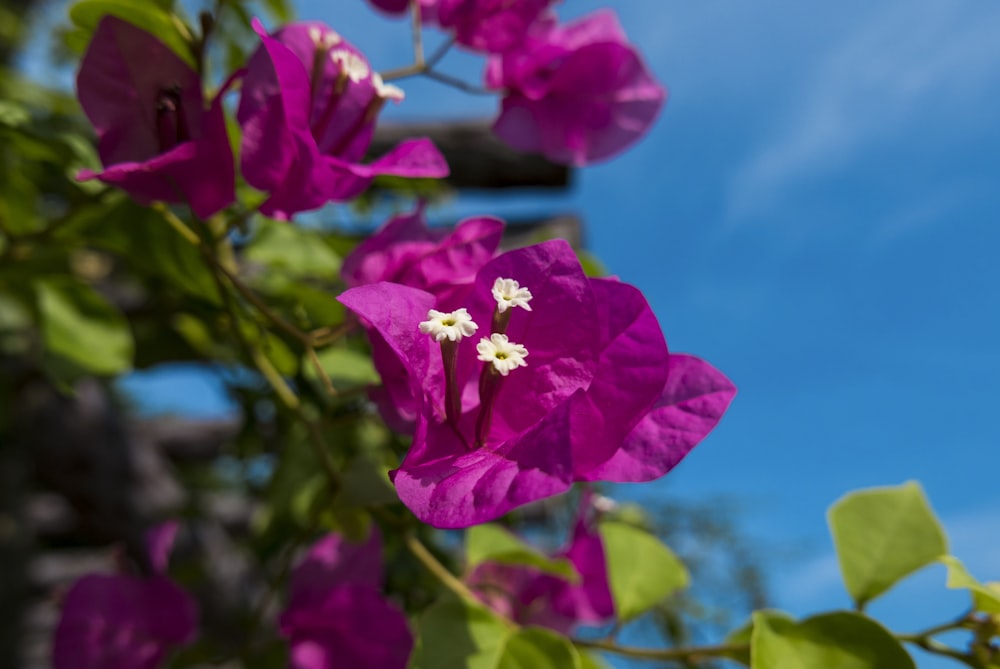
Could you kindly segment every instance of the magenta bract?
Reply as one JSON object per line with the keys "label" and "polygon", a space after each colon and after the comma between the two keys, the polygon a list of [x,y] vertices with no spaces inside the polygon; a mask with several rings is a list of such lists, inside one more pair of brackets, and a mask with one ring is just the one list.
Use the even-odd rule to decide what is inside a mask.
{"label": "magenta bract", "polygon": [[[449,311],[460,306],[478,270],[495,255],[502,236],[503,221],[490,217],[480,217],[463,220],[451,232],[444,228],[430,229],[424,221],[422,206],[413,212],[395,217],[363,242],[343,262],[341,274],[348,288],[384,281],[415,287],[434,295],[436,308]],[[407,370],[400,364],[397,356],[376,332],[371,332],[373,361],[382,378],[382,385],[372,390],[370,394],[388,425],[398,432],[413,433],[419,400],[413,393]]]}
{"label": "magenta bract", "polygon": [[493,127],[496,134],[517,150],[542,153],[553,161],[581,166],[608,158],[630,146],[647,132],[666,100],[666,91],[650,74],[634,46],[629,43],[612,11],[596,12],[562,27],[551,20],[536,21],[519,48],[491,58],[487,65],[485,80],[487,87],[505,91],[500,114]]}
{"label": "magenta bract", "polygon": [[[369,0],[370,3],[379,10],[391,16],[402,16],[408,12],[410,4],[409,0]],[[437,8],[439,0],[418,0],[420,6],[422,22],[426,25],[435,23]]]}
{"label": "magenta bract", "polygon": [[[563,492],[576,480],[648,480],[665,474],[716,425],[736,391],[729,380],[705,362],[669,354],[657,320],[638,289],[615,280],[586,278],[570,246],[558,240],[502,254],[480,269],[462,306],[479,329],[472,341],[443,339],[459,314],[444,315],[436,324],[425,324],[437,303],[432,293],[385,281],[348,290],[338,299],[366,320],[395,356],[419,402],[413,445],[393,477],[400,498],[421,520],[437,527],[465,527],[490,520],[520,505]],[[531,292],[530,310],[513,307],[498,319],[497,279],[512,279]],[[445,371],[445,360],[453,356],[451,381]],[[420,331],[426,326],[443,337],[437,340]],[[687,371],[677,379],[672,378],[675,363]]]}
{"label": "magenta bract", "polygon": [[235,201],[234,160],[226,131],[220,92],[207,110],[204,105],[200,75],[154,36],[110,14],[101,19],[83,58],[77,81],[78,98],[84,111],[94,126],[98,137],[98,151],[105,170],[99,174],[84,169],[78,177],[85,180],[95,178],[122,188],[143,205],[155,200],[170,202],[187,202],[199,217],[208,217]]}
{"label": "magenta bract", "polygon": [[491,53],[503,53],[520,45],[534,22],[547,10],[554,0],[437,0],[437,22],[443,29],[453,31],[457,43],[475,50]]}
{"label": "magenta bract", "polygon": [[279,621],[280,630],[290,641],[290,666],[294,669],[337,669],[344,667],[363,669],[404,669],[414,642],[404,614],[381,596],[383,569],[380,534],[375,529],[364,544],[354,544],[337,535],[328,535],[314,544],[303,561],[292,572],[289,590],[289,601]]}
{"label": "magenta bract", "polygon": [[570,633],[578,625],[600,625],[614,616],[614,606],[609,584],[604,550],[599,534],[592,529],[581,513],[574,526],[572,539],[567,547],[553,556],[567,558],[577,571],[579,582],[571,582],[529,566],[492,563],[487,562],[478,566],[467,579],[467,583],[483,602],[506,617],[520,624],[543,626],[564,634]]}
{"label": "magenta bract", "polygon": [[439,178],[449,175],[446,161],[427,138],[403,141],[390,152],[371,163],[361,163],[370,144],[378,115],[387,100],[401,100],[402,91],[384,84],[361,53],[324,24],[314,22],[289,24],[270,36],[256,19],[253,24],[263,43],[249,60],[237,117],[244,131],[241,147],[241,169],[248,183],[271,194],[259,209],[268,216],[283,218],[333,202],[350,200],[366,189],[377,175]]}
{"label": "magenta bract", "polygon": [[63,600],[61,616],[53,640],[52,661],[54,669],[156,669],[172,648],[190,642],[196,633],[198,610],[193,598],[179,586],[163,574],[167,558],[177,527],[176,523],[168,523],[151,531],[147,538],[150,561],[157,573],[147,578],[123,574],[92,574],[84,576],[74,583]]}

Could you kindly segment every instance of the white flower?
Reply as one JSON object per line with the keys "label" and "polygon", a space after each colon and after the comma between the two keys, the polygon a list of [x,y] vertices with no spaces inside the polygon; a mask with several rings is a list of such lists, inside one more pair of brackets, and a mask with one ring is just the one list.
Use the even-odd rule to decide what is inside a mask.
{"label": "white flower", "polygon": [[311,39],[318,49],[328,50],[340,43],[342,39],[339,34],[331,30],[325,32],[316,26],[309,26],[308,33]]}
{"label": "white flower", "polygon": [[370,68],[362,57],[350,51],[343,49],[338,49],[330,52],[330,58],[353,83],[358,83],[370,75]]}
{"label": "white flower", "polygon": [[432,309],[428,313],[428,320],[420,323],[419,328],[421,332],[432,336],[436,342],[441,342],[446,339],[453,342],[459,341],[464,337],[472,336],[479,327],[472,319],[465,307],[449,313],[445,313]]}
{"label": "white flower", "polygon": [[527,311],[532,311],[528,303],[532,299],[532,295],[529,289],[525,287],[521,287],[517,281],[512,279],[497,278],[492,289],[492,294],[497,303],[497,308],[499,313],[503,313],[509,308],[518,306],[523,308]]}
{"label": "white flower", "polygon": [[397,103],[402,101],[405,95],[404,91],[395,85],[385,83],[378,72],[372,74],[372,82],[377,96],[383,99],[389,100],[390,99]]}
{"label": "white flower", "polygon": [[478,359],[484,362],[491,362],[495,368],[502,376],[506,376],[514,369],[520,366],[527,366],[525,359],[529,351],[522,345],[511,342],[505,334],[493,333],[489,339],[483,337],[477,345]]}

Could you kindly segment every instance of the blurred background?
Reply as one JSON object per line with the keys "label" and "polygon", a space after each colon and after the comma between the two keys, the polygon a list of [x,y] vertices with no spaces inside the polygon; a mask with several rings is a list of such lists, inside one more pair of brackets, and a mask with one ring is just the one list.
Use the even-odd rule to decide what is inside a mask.
{"label": "blurred background", "polygon": [[[717,512],[729,520],[763,570],[769,603],[799,615],[848,605],[826,526],[825,509],[849,489],[919,480],[946,526],[954,553],[982,580],[1000,579],[1000,409],[1000,122],[1000,5],[969,0],[896,0],[817,3],[634,0],[614,4],[624,27],[671,95],[660,120],[643,142],[608,163],[575,171],[566,191],[464,192],[435,203],[429,216],[442,224],[476,213],[528,220],[572,213],[581,220],[585,245],[614,274],[642,289],[659,317],[672,350],[700,355],[730,376],[740,392],[719,428],[670,475],[653,485],[609,487],[608,495],[679,514],[678,507]],[[175,366],[132,374],[118,385],[141,413],[227,420],[237,410],[220,375],[197,367]],[[364,51],[377,69],[386,70],[412,62],[408,24],[379,17],[363,0],[305,0],[295,3],[299,18],[323,20]],[[895,631],[910,631],[963,612],[967,596],[944,590],[944,570],[935,566],[873,604],[871,611]],[[498,104],[493,97],[466,94],[436,82],[416,79],[397,82],[408,95],[382,117],[397,122],[491,118]],[[71,87],[73,73],[49,60],[51,26],[62,20],[63,2],[42,2],[35,10],[23,50],[13,60],[22,71],[49,84]],[[379,223],[389,212],[377,208],[362,215],[337,209],[306,217],[309,225],[333,221],[357,231]],[[478,83],[481,60],[455,51],[439,69]],[[592,0],[565,0],[558,13],[570,19],[608,4]],[[953,666],[918,654],[921,667]]]}

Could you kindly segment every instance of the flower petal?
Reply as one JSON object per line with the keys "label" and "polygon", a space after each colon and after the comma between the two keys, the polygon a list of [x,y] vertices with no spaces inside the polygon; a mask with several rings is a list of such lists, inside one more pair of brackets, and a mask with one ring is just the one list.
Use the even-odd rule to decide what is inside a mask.
{"label": "flower petal", "polygon": [[665,474],[680,462],[718,423],[736,392],[735,386],[720,372],[699,358],[683,354],[670,356],[670,371],[662,396],[653,409],[630,433],[620,451],[607,462],[581,476],[580,480],[604,480],[620,482],[639,482],[653,480]]}
{"label": "flower petal", "polygon": [[573,414],[574,467],[578,473],[585,473],[612,457],[630,432],[660,397],[668,377],[669,358],[666,344],[659,323],[647,302],[638,289],[622,282],[606,279],[590,279],[598,307],[594,331],[600,353],[597,370],[586,392],[580,395]]}
{"label": "flower petal", "polygon": [[[549,413],[525,433],[503,444],[497,449],[486,447],[470,451],[463,450],[461,442],[453,438],[449,447],[442,444],[447,426],[432,427],[429,435],[422,431],[428,427],[427,421],[421,422],[411,450],[399,469],[394,472],[394,482],[401,500],[422,521],[439,528],[461,528],[492,520],[518,506],[563,492],[569,488],[572,480],[572,456],[569,449],[569,403],[564,403],[560,409]],[[444,450],[451,451],[447,456],[429,459]]]}

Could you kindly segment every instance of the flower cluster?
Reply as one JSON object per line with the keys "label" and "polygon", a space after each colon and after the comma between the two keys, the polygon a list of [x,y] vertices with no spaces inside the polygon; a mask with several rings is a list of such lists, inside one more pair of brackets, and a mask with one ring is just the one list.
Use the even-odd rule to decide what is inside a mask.
{"label": "flower cluster", "polygon": [[[636,48],[629,41],[611,10],[595,12],[568,24],[560,24],[552,10],[553,0],[420,0],[422,20],[450,33],[458,44],[489,56],[484,75],[484,86],[501,94],[502,103],[493,129],[498,136],[517,150],[540,153],[556,162],[582,166],[606,159],[629,147],[648,131],[666,100],[666,91],[650,74]],[[378,9],[390,14],[404,14],[409,3],[396,0],[370,0]]]}
{"label": "flower cluster", "polygon": [[440,178],[448,175],[447,163],[428,139],[411,139],[370,163],[363,163],[379,113],[387,101],[401,101],[404,92],[383,82],[361,53],[327,26],[314,22],[290,24],[271,34],[254,21],[261,43],[246,65],[219,90],[208,109],[204,108],[201,77],[193,68],[152,35],[110,14],[101,19],[81,64],[77,84],[81,105],[97,131],[100,157],[107,169],[98,174],[83,170],[80,179],[96,179],[119,186],[142,204],[157,200],[188,203],[196,215],[208,218],[235,200],[235,169],[221,101],[232,82],[242,77],[242,94],[236,116],[242,129],[240,170],[249,184],[270,194],[259,210],[267,215],[281,219],[331,202],[353,200],[379,175]]}
{"label": "flower cluster", "polygon": [[[383,81],[362,53],[332,29],[319,22],[292,23],[270,33],[255,19],[252,26],[262,40],[244,68],[234,73],[206,105],[200,73],[153,35],[115,16],[105,16],[99,23],[82,62],[76,82],[81,105],[96,129],[103,172],[82,171],[80,177],[117,185],[143,204],[156,200],[188,203],[198,217],[209,217],[235,200],[235,170],[222,101],[230,86],[241,78],[242,91],[236,116],[242,130],[239,165],[246,182],[269,195],[259,210],[278,219],[358,196],[378,175],[439,178],[449,175],[444,158],[427,139],[409,139],[371,162],[364,162],[379,114],[386,102],[401,102],[404,91]],[[597,12],[568,25],[559,24],[548,0],[420,0],[424,21],[451,33],[457,43],[488,56],[483,83],[502,97],[501,109],[494,126],[495,133],[518,150],[541,153],[558,162],[582,165],[609,158],[646,133],[665,101],[666,91],[656,82],[610,12]],[[381,10],[395,14],[405,10],[406,2],[373,0]]]}
{"label": "flower cluster", "polygon": [[636,288],[615,280],[586,278],[571,248],[558,240],[501,254],[482,265],[458,307],[453,300],[446,309],[432,292],[386,280],[350,289],[338,298],[367,322],[373,338],[393,360],[385,367],[402,371],[386,379],[387,394],[416,399],[413,445],[393,477],[400,498],[420,519],[437,527],[464,527],[490,520],[520,505],[563,492],[576,481],[647,481],[667,473],[716,425],[736,391],[724,375],[697,358],[669,353],[658,323],[646,301]]}

